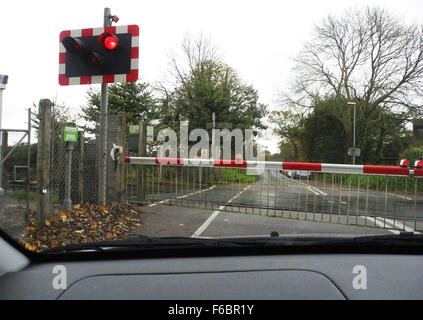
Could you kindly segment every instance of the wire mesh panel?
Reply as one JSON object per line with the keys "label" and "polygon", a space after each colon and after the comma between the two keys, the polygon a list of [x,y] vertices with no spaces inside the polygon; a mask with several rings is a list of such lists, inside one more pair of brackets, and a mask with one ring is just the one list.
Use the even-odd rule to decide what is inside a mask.
{"label": "wire mesh panel", "polygon": [[[65,198],[65,191],[67,159],[70,155],[72,159],[71,164],[70,200],[72,205],[88,203],[93,204],[98,204],[98,180],[100,156],[99,149],[98,137],[83,131],[79,131],[78,140],[73,146],[71,154],[69,152],[69,143],[63,141],[63,129],[59,126],[52,131],[51,174],[51,195],[52,207],[54,211],[63,210]],[[109,153],[114,144],[120,145],[119,136],[121,134],[122,120],[122,116],[118,116],[108,115],[107,145],[106,159],[107,163],[106,188],[107,201],[108,203],[116,201],[116,190],[115,186],[116,172],[116,164],[112,159]]]}
{"label": "wire mesh panel", "polygon": [[30,208],[36,206],[37,185],[36,170],[36,145],[30,145],[28,139],[28,130],[3,130],[0,130],[0,228],[8,232],[15,232],[23,229],[28,225],[29,213]]}

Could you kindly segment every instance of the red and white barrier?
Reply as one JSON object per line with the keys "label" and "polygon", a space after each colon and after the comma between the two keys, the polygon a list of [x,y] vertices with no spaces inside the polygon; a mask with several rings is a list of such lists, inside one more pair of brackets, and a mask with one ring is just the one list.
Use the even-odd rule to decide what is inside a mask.
{"label": "red and white barrier", "polygon": [[423,169],[417,169],[411,170],[406,167],[363,165],[334,164],[316,163],[281,162],[261,161],[237,160],[192,159],[182,158],[165,158],[143,157],[125,157],[125,162],[129,164],[146,165],[159,165],[178,166],[201,167],[243,168],[256,169],[279,170],[297,170],[317,172],[330,173],[368,174],[377,175],[402,176],[408,176],[414,173],[415,176],[423,177]]}

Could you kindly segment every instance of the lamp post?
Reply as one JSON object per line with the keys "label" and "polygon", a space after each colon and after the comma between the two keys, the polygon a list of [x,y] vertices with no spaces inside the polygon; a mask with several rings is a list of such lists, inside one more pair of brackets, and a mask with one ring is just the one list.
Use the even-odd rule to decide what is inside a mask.
{"label": "lamp post", "polygon": [[[3,91],[6,87],[6,85],[8,81],[8,76],[6,75],[0,75],[0,130],[2,127],[2,105]],[[4,192],[4,190],[2,188],[2,184],[3,184],[2,180],[3,174],[2,153],[3,145],[0,148],[0,194],[1,196]],[[3,136],[1,135],[0,135],[1,137]]]}
{"label": "lamp post", "polygon": [[8,76],[6,75],[1,75],[0,73],[0,130],[2,127],[2,99],[3,91],[6,87],[6,85],[8,81]]}
{"label": "lamp post", "polygon": [[355,126],[356,120],[356,102],[349,102],[346,104],[351,105],[355,106],[354,107],[353,124],[353,164],[355,164],[355,156],[356,158],[355,149],[355,130],[356,124]]}

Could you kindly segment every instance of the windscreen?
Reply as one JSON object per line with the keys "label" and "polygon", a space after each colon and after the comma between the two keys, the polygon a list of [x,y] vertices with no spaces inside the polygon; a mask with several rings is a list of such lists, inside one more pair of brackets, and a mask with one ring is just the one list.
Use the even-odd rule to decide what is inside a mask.
{"label": "windscreen", "polygon": [[17,1],[2,4],[2,47],[0,51],[0,78],[8,79],[0,89],[0,228],[26,249],[37,252],[64,246],[130,239],[138,236],[200,238],[268,237],[272,234],[302,237],[332,237],[376,235],[423,231],[423,139],[422,96],[423,62],[422,4],[418,2],[354,1],[283,2],[275,1],[172,1],[144,2],[120,1],[107,12],[97,2],[75,1],[71,5],[27,3],[24,12]]}

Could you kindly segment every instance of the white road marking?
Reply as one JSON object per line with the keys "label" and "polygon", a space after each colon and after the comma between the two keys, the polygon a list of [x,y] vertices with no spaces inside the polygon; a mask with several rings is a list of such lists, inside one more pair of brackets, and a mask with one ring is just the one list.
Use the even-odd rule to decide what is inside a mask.
{"label": "white road marking", "polygon": [[[195,232],[191,237],[196,237],[200,236],[211,223],[220,213],[225,207],[225,205],[221,205],[218,210],[214,211],[210,216]],[[251,185],[249,185],[229,200],[227,203],[228,204],[230,203],[251,187]]]}
{"label": "white road marking", "polygon": [[[413,232],[417,234],[421,233],[414,230],[415,229],[406,226],[398,221],[395,221],[395,222],[391,219],[381,217],[377,217],[375,222],[375,218],[364,216],[361,217],[370,221],[374,224],[375,223],[380,226],[384,228],[395,234],[399,234],[403,229],[404,230],[408,232]],[[387,229],[386,226],[394,228],[397,227],[401,230]]]}
{"label": "white road marking", "polygon": [[392,193],[387,193],[390,195],[395,196],[400,198],[405,199],[410,201],[414,199],[411,198],[406,196],[399,195],[396,195]]}
{"label": "white road marking", "polygon": [[385,221],[393,227],[398,227],[400,229],[404,230],[408,232],[413,232],[417,234],[421,234],[420,233],[416,231],[412,228],[408,227],[396,220],[395,222],[391,219],[385,218]]}
{"label": "white road marking", "polygon": [[319,189],[315,187],[311,186],[307,186],[306,188],[314,193],[314,194],[319,195],[327,196],[327,194]]}
{"label": "white road marking", "polygon": [[178,199],[184,198],[200,193],[211,190],[216,187],[214,184],[213,186],[207,189],[202,190],[188,194],[181,196],[175,197]]}
{"label": "white road marking", "polygon": [[149,205],[147,206],[151,207],[155,206],[159,204],[166,203],[170,201],[170,199],[165,199],[167,200],[163,200]]}
{"label": "white road marking", "polygon": [[328,194],[324,192],[316,187],[308,185],[302,182],[294,180],[292,178],[288,178],[290,179],[294,182],[298,184],[303,186],[316,195],[328,196],[326,195]]}
{"label": "white road marking", "polygon": [[[207,191],[208,191],[216,187],[214,184],[213,186],[207,189],[201,190],[195,192],[180,196],[176,197],[178,199],[185,198],[189,196],[190,196]],[[161,201],[148,205],[150,207],[157,206],[155,205],[166,203],[170,201],[172,199],[166,199]]]}
{"label": "white road marking", "polygon": [[373,224],[375,224],[379,226],[384,228],[389,231],[395,234],[399,234],[400,232],[401,231],[390,229],[386,229],[386,225],[381,221],[379,221],[379,217],[375,219],[375,218],[364,216],[360,216],[363,218],[368,220]]}

